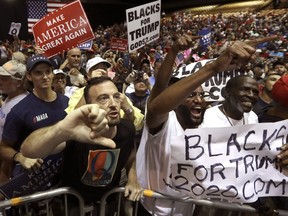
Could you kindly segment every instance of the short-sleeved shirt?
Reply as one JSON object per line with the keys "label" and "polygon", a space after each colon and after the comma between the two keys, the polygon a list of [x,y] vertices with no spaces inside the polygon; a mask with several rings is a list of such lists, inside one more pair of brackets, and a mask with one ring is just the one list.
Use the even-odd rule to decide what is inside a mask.
{"label": "short-sleeved shirt", "polygon": [[0,109],[0,141],[2,137],[2,134],[4,126],[6,119],[7,116],[11,109],[24,98],[30,93],[26,92],[24,93],[23,93],[14,97],[11,99],[6,98],[6,99],[3,103],[1,108]]}
{"label": "short-sleeved shirt", "polygon": [[7,116],[2,136],[2,140],[5,141],[16,142],[15,148],[19,149],[21,144],[28,135],[37,129],[52,125],[63,119],[66,115],[65,109],[68,105],[68,97],[61,94],[57,94],[57,98],[51,102],[46,102],[42,100],[37,97],[32,93],[31,93],[13,107]]}
{"label": "short-sleeved shirt", "polygon": [[120,123],[117,127],[117,131],[116,135],[113,139],[116,144],[116,149],[111,149],[98,145],[87,144],[74,141],[69,141],[66,143],[66,147],[64,151],[63,178],[62,177],[63,186],[68,186],[77,190],[84,198],[87,203],[99,201],[104,194],[118,185],[121,177],[121,171],[125,166],[130,155],[134,147],[134,143],[135,127],[130,121],[122,119]]}

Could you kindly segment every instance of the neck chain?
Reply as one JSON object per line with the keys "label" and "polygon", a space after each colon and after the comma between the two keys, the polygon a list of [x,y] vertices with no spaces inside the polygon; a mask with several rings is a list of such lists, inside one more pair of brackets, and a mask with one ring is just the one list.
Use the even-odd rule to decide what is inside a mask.
{"label": "neck chain", "polygon": [[[231,122],[230,118],[227,114],[224,108],[224,106],[222,106],[222,110],[226,118],[231,126],[236,126]],[[245,125],[244,114],[242,118],[243,122],[243,125]]]}

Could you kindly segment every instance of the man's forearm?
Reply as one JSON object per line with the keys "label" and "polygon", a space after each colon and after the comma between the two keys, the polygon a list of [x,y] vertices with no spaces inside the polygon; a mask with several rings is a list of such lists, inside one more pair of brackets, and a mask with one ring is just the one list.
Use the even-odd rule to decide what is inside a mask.
{"label": "man's forearm", "polygon": [[129,121],[134,122],[135,118],[134,110],[132,106],[130,106],[126,108],[123,108],[124,114],[123,118],[129,120]]}
{"label": "man's forearm", "polygon": [[62,143],[67,140],[67,136],[61,128],[61,122],[58,122],[58,123],[52,126],[42,128],[35,131],[26,138],[22,144],[21,148],[21,152],[25,157],[36,158],[42,158],[52,153],[58,145]]}

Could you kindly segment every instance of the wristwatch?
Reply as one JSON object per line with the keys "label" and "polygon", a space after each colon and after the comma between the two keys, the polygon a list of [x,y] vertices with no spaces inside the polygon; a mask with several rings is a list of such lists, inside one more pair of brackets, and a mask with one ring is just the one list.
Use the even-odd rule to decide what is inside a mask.
{"label": "wristwatch", "polygon": [[126,115],[127,114],[131,114],[133,111],[134,110],[130,107],[124,111]]}

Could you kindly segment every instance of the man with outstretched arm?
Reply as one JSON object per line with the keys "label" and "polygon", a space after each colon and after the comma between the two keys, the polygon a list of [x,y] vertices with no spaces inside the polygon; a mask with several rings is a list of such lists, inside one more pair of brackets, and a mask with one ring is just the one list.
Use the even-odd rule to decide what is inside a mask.
{"label": "man with outstretched arm", "polygon": [[[265,38],[246,42],[237,41],[225,50],[216,60],[211,63],[207,64],[197,72],[167,87],[172,71],[171,62],[174,62],[178,52],[183,50],[192,43],[192,37],[186,36],[176,41],[177,46],[172,46],[171,51],[167,54],[161,67],[166,67],[166,70],[160,70],[147,104],[147,114],[141,141],[137,154],[137,174],[142,186],[168,196],[183,198],[186,196],[182,193],[173,188],[173,181],[171,177],[171,163],[173,160],[177,161],[177,152],[173,152],[173,147],[180,144],[177,140],[184,137],[185,130],[189,128],[197,128],[201,122],[203,113],[201,109],[200,101],[204,99],[199,96],[203,95],[199,87],[204,82],[213,76],[220,72],[234,69],[247,63],[255,52],[255,46],[259,43],[275,39],[275,37]],[[194,209],[184,204],[175,205],[167,200],[157,200],[156,205],[150,198],[145,198],[142,203],[150,214],[154,208],[156,216],[171,215],[171,206],[173,209],[173,215],[181,216],[188,215],[192,215]]]}
{"label": "man with outstretched arm", "polygon": [[[88,105],[84,105],[68,114],[63,120],[50,127],[43,128],[32,133],[23,143],[21,150],[22,153],[31,157],[43,157],[64,150],[63,179],[62,177],[63,186],[68,186],[77,190],[83,197],[86,204],[94,204],[96,210],[99,206],[95,203],[100,200],[104,194],[115,187],[119,186],[119,182],[121,177],[121,172],[124,167],[127,170],[128,180],[125,187],[125,196],[133,201],[139,200],[142,195],[142,189],[137,180],[135,164],[135,152],[134,143],[135,127],[131,121],[120,118],[121,96],[112,80],[108,77],[98,77],[90,80],[84,91],[84,97]],[[109,211],[106,215],[114,215],[115,199],[111,199],[111,203],[107,203]],[[69,215],[75,215],[71,212],[73,208],[69,208]],[[69,203],[73,206],[73,200]]]}

